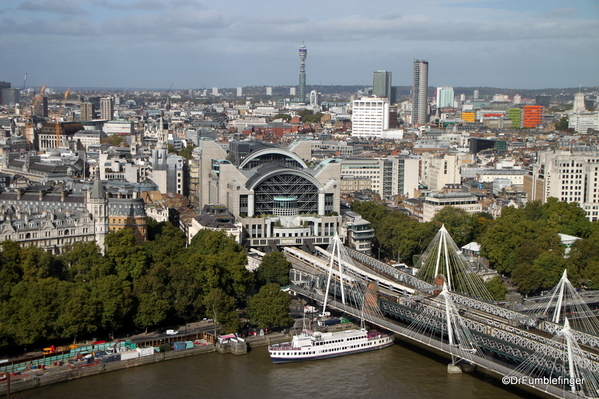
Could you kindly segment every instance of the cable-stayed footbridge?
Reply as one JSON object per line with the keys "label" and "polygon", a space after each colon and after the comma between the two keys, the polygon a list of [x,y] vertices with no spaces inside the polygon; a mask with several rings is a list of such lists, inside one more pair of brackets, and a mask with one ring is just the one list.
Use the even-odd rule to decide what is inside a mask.
{"label": "cable-stayed footbridge", "polygon": [[[566,307],[559,317],[547,315],[545,310],[528,314],[508,309],[491,301],[478,277],[469,271],[446,229],[442,229],[423,256],[418,274],[414,276],[409,268],[394,267],[338,244],[311,254],[296,248],[286,248],[285,252],[293,264],[291,275],[292,289],[299,294],[393,332],[407,339],[449,355],[452,359],[447,371],[456,372],[462,364],[474,364],[506,378],[508,382],[526,385],[555,397],[580,398],[599,398],[599,337],[592,332],[573,328],[564,314],[572,314],[574,299],[560,294],[566,292],[571,294],[565,282],[563,288],[558,288],[554,298]],[[556,309],[557,303],[552,306],[545,304],[545,309]],[[577,323],[582,326],[589,323]]]}

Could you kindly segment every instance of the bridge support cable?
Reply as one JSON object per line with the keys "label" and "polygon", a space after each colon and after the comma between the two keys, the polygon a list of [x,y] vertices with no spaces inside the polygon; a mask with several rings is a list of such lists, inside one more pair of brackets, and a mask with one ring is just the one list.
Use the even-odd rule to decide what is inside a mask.
{"label": "bridge support cable", "polygon": [[440,285],[438,281],[440,275],[447,285],[449,291],[461,293],[488,302],[493,300],[492,296],[487,289],[482,279],[474,272],[458,247],[453,240],[443,225],[422,255],[416,266],[419,270],[415,276],[431,284]]}
{"label": "bridge support cable", "polygon": [[458,363],[461,358],[472,362],[472,355],[476,354],[480,357],[484,358],[483,351],[478,345],[474,336],[460,315],[458,310],[452,300],[446,285],[444,285],[443,289],[437,297],[430,300],[429,304],[423,310],[408,327],[406,334],[409,336],[424,336],[428,337],[428,342],[438,341],[446,343],[451,347],[456,349],[459,354],[457,357],[452,351],[452,364],[454,365]]}
{"label": "bridge support cable", "polygon": [[545,347],[535,352],[515,369],[509,376],[518,376],[522,382],[528,385],[539,385],[547,390],[548,386],[552,386],[565,392],[571,393],[583,398],[599,398],[599,376],[592,362],[578,344],[574,336],[568,319],[565,317],[563,329],[552,339],[553,347],[549,348]]}
{"label": "bridge support cable", "polygon": [[567,270],[564,270],[561,278],[557,285],[545,296],[537,298],[536,303],[524,312],[531,315],[542,318],[548,318],[552,322],[556,324],[563,325],[566,317],[568,318],[571,328],[599,337],[599,320],[594,312],[589,308],[584,299],[575,289],[568,279],[567,274]]}

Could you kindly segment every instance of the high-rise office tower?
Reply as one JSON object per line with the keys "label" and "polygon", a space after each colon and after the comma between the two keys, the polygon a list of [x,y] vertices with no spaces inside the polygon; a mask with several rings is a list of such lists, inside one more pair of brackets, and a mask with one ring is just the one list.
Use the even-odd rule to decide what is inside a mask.
{"label": "high-rise office tower", "polygon": [[85,102],[81,103],[81,114],[80,119],[83,120],[90,120],[94,119],[94,108],[92,103],[90,102]]}
{"label": "high-rise office tower", "polygon": [[373,73],[373,95],[380,97],[385,97],[391,100],[392,73],[384,70],[378,70]]}
{"label": "high-rise office tower", "polygon": [[299,50],[300,65],[299,84],[299,102],[305,102],[306,98],[306,79],[305,66],[305,62],[307,55],[307,51],[306,47],[303,43]]}
{"label": "high-rise office tower", "polygon": [[237,87],[237,97],[241,97],[243,95],[243,91],[242,87]]}
{"label": "high-rise office tower", "polygon": [[212,90],[212,95],[214,96],[218,96],[219,94],[219,92],[218,87],[213,87]]}
{"label": "high-rise office tower", "polygon": [[291,96],[295,96],[296,94],[296,89],[295,87],[291,87],[290,86],[289,93]]}
{"label": "high-rise office tower", "polygon": [[437,108],[454,107],[454,92],[453,87],[438,87],[436,94],[436,104]]}
{"label": "high-rise office tower", "polygon": [[100,107],[101,119],[110,120],[112,120],[114,116],[114,103],[113,98],[101,98],[100,101]]}
{"label": "high-rise office tower", "polygon": [[319,106],[321,102],[321,93],[320,93],[315,90],[313,90],[310,92],[309,101],[310,106]]}
{"label": "high-rise office tower", "polygon": [[48,117],[49,112],[48,109],[48,97],[44,96],[42,96],[38,101],[33,110],[33,115],[43,117]]}
{"label": "high-rise office tower", "polygon": [[585,94],[580,92],[579,93],[575,93],[572,111],[575,112],[585,112],[586,110],[584,99],[585,99]]}
{"label": "high-rise office tower", "polygon": [[268,96],[272,96],[272,87],[266,87],[266,95]]}
{"label": "high-rise office tower", "polygon": [[428,62],[423,60],[415,60],[413,68],[412,108],[412,124],[426,124],[428,120],[427,103],[428,75]]}

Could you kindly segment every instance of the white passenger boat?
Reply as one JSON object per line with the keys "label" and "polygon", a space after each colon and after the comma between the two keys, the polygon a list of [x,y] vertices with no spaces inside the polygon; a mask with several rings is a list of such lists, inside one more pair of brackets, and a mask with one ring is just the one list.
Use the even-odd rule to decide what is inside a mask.
{"label": "white passenger boat", "polygon": [[270,345],[268,349],[273,363],[279,363],[321,359],[380,349],[393,345],[394,341],[394,335],[375,331],[366,331],[364,328],[359,330],[349,330],[337,332],[325,332],[327,333],[313,332],[307,330],[293,337],[291,342]]}
{"label": "white passenger boat", "polygon": [[[362,329],[357,329],[334,332],[314,332],[303,327],[303,333],[293,336],[292,342],[270,345],[268,349],[273,363],[279,363],[321,359],[368,351],[385,348],[394,344],[394,334],[375,331],[367,331],[362,324]],[[341,266],[341,253],[342,243],[336,234],[333,241],[333,247],[323,304],[321,318],[331,315],[326,310],[329,291],[334,265],[338,265],[335,278],[340,284],[342,301],[345,305],[344,281],[352,282],[351,278],[344,275]],[[316,309],[310,307],[312,311]]]}

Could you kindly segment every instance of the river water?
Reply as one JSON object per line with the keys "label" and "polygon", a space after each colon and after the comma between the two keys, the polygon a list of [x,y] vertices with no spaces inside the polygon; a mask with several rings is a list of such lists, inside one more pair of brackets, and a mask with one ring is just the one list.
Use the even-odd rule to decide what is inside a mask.
{"label": "river water", "polygon": [[262,398],[266,399],[343,398],[436,398],[464,399],[493,398],[519,398],[532,396],[511,387],[506,387],[497,380],[479,373],[469,374],[448,374],[446,370],[448,361],[405,343],[397,341],[392,347],[376,351],[317,361],[274,365],[270,360],[266,347],[255,348],[246,355],[238,356],[228,354],[210,353],[133,368],[80,379],[15,394],[15,398],[72,399],[120,398],[135,399],[160,398]]}

